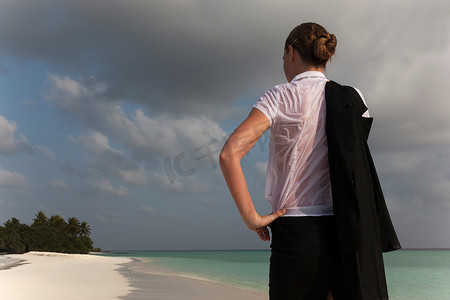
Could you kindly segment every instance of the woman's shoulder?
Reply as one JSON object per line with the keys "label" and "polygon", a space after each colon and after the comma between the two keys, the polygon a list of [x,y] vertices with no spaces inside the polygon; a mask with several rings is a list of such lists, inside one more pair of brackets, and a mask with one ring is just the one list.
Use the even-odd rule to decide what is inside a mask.
{"label": "woman's shoulder", "polygon": [[287,96],[292,95],[293,90],[295,90],[299,88],[297,85],[291,82],[287,82],[289,83],[281,83],[274,86],[269,90],[265,93],[267,94],[268,93],[281,99],[281,98],[285,98]]}
{"label": "woman's shoulder", "polygon": [[287,83],[281,83],[283,84],[278,84],[274,86],[270,89],[266,91],[262,97],[263,98],[267,98],[273,101],[279,102],[279,101],[283,99],[288,92],[287,93],[288,90]]}

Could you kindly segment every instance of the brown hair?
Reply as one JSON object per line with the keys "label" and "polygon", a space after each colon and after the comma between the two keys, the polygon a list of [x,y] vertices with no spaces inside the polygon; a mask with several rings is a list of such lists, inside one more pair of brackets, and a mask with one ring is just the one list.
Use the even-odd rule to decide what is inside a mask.
{"label": "brown hair", "polygon": [[318,24],[314,23],[303,23],[294,28],[287,37],[285,44],[285,50],[287,50],[289,45],[292,45],[293,49],[297,50],[300,55],[305,61],[323,69],[325,69],[327,63],[335,53],[335,49],[337,45],[337,40],[334,34],[328,33],[325,28]]}

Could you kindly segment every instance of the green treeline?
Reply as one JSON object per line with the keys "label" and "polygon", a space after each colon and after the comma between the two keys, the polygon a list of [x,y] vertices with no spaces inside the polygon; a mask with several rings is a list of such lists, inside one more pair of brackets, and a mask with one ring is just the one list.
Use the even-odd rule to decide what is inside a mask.
{"label": "green treeline", "polygon": [[94,251],[93,242],[90,237],[90,226],[85,222],[81,222],[75,217],[68,218],[67,222],[57,214],[49,218],[40,210],[35,216],[32,225],[23,224],[16,218],[11,218],[4,223],[4,226],[0,226],[0,251],[11,253],[23,253],[31,251],[37,251],[54,252],[78,254],[85,254],[91,251]]}

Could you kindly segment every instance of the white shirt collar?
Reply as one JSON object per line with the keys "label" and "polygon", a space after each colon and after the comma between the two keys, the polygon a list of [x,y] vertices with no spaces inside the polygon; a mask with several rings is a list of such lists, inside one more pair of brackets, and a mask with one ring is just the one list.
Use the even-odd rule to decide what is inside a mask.
{"label": "white shirt collar", "polygon": [[308,77],[320,77],[326,79],[325,75],[321,72],[317,71],[308,71],[301,73],[297,75],[293,78],[291,82],[296,81],[294,80],[299,80]]}

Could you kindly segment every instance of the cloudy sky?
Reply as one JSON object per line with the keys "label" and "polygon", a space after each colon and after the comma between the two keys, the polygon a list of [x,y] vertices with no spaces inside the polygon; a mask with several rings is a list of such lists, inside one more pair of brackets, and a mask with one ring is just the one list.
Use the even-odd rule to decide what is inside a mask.
{"label": "cloudy sky", "polygon": [[[105,249],[267,249],[270,244],[263,242],[242,223],[218,168],[218,153],[225,139],[248,113],[252,104],[269,88],[285,81],[281,59],[285,38],[291,29],[302,22],[314,21],[323,25],[338,38],[337,54],[328,68],[327,78],[357,87],[363,92],[374,120],[370,143],[392,218],[403,246],[407,248],[450,247],[450,84],[450,6],[446,0],[314,1],[231,1],[189,0],[160,1],[78,0],[0,0],[0,225],[13,216],[30,225],[36,211],[42,210],[48,215],[75,216],[91,225],[95,246]],[[244,160],[243,164],[255,205],[262,215],[271,210],[263,195],[268,139],[267,133]]]}

